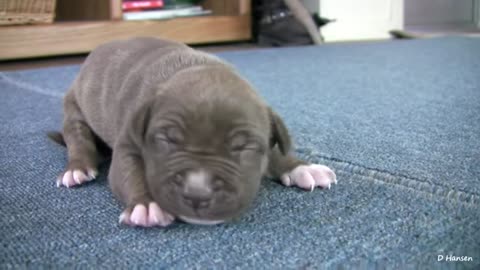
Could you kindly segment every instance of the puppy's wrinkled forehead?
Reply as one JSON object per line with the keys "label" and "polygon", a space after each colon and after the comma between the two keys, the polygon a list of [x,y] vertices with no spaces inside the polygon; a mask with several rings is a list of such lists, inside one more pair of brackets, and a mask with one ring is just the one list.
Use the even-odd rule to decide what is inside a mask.
{"label": "puppy's wrinkled forehead", "polygon": [[210,136],[214,134],[230,132],[234,129],[239,129],[243,128],[252,130],[268,128],[269,122],[266,106],[249,84],[231,70],[220,67],[198,67],[179,74],[166,83],[163,96],[167,96],[169,101],[157,106],[162,106],[154,109],[162,112],[155,115],[161,118],[166,119],[171,118],[176,124],[181,125],[190,132],[199,135],[206,134]]}
{"label": "puppy's wrinkled forehead", "polygon": [[226,66],[218,65],[212,65],[210,66],[200,66],[187,69],[178,73],[169,80],[165,85],[165,91],[186,100],[187,99],[194,103],[201,103],[215,99],[227,102],[232,102],[241,101],[240,99],[260,102],[258,95],[247,81],[243,79],[232,69]]}

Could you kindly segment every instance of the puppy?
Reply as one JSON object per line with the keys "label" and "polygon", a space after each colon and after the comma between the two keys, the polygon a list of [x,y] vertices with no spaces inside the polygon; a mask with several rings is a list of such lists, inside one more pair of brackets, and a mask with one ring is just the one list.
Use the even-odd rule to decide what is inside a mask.
{"label": "puppy", "polygon": [[230,220],[242,214],[249,206],[257,194],[262,176],[278,179],[286,186],[297,186],[311,191],[317,186],[328,188],[337,181],[334,172],[323,165],[311,165],[291,155],[291,141],[286,127],[278,115],[262,100],[249,83],[238,74],[233,67],[214,56],[194,50],[186,45],[171,41],[151,38],[137,38],[132,40],[110,42],[97,48],[89,55],[64,99],[63,141],[68,149],[68,165],[57,181],[57,186],[73,187],[95,179],[100,158],[99,146],[106,144],[112,151],[108,180],[112,191],[125,207],[120,216],[120,222],[127,225],[147,227],[154,226],[167,226],[177,218],[192,224],[216,224]]}

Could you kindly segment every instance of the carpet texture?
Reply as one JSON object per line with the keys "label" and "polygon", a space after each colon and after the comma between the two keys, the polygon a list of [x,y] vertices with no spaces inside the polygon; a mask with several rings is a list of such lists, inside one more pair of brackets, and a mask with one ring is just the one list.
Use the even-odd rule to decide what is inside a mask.
{"label": "carpet texture", "polygon": [[[264,181],[259,195],[251,209],[243,218],[233,223],[207,227],[177,223],[165,229],[136,229],[118,225],[117,220],[122,208],[110,192],[106,183],[107,166],[103,167],[99,179],[82,187],[70,189],[55,187],[55,180],[66,164],[66,150],[47,139],[46,131],[60,129],[62,119],[61,98],[79,70],[78,66],[0,73],[0,211],[0,268],[29,268],[33,269],[70,267],[123,269],[131,267],[181,269],[271,269],[366,268],[385,267],[389,268],[474,269],[480,266],[480,39],[460,38],[439,39],[332,45],[231,52],[217,54],[237,67],[284,119],[294,138],[299,156],[331,166],[337,173],[339,183],[328,191],[318,189],[310,193],[294,188],[287,188],[270,181]],[[473,261],[455,262],[437,262],[438,255],[471,256]]]}

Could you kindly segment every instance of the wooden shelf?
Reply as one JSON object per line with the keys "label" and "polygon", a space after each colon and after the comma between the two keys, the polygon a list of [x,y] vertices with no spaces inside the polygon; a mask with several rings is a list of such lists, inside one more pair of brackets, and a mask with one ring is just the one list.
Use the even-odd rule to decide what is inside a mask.
{"label": "wooden shelf", "polygon": [[232,41],[247,40],[251,38],[250,15],[241,15],[237,16],[213,16],[182,18],[162,21],[110,21],[88,22],[65,22],[48,25],[0,27],[0,60],[71,54],[86,53],[102,43],[117,39],[125,39],[137,36],[152,36],[166,38],[192,44]]}
{"label": "wooden shelf", "polygon": [[[107,6],[107,15],[112,19],[85,21],[59,21],[52,24],[38,25],[6,26],[0,28],[0,60],[7,60],[37,57],[86,53],[102,43],[118,39],[126,39],[138,36],[149,36],[166,38],[190,44],[199,44],[219,42],[250,40],[252,35],[249,0],[207,0],[207,7],[212,9],[216,15],[208,16],[177,18],[168,20],[148,21],[124,21],[118,20],[118,13]],[[119,0],[111,0],[111,4]]]}

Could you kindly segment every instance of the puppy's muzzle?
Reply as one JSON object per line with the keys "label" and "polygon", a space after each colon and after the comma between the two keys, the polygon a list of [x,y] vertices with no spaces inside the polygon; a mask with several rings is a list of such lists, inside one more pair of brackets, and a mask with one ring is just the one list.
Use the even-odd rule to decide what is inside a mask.
{"label": "puppy's muzzle", "polygon": [[204,170],[200,170],[192,171],[187,172],[185,178],[181,193],[184,201],[188,205],[195,209],[205,208],[209,207],[211,201],[213,196],[212,175]]}
{"label": "puppy's muzzle", "polygon": [[[214,195],[213,184],[213,178],[211,174],[202,169],[193,171],[189,171],[185,173],[185,177],[181,191],[181,195],[184,202],[191,207],[196,211],[210,207]],[[179,216],[179,218],[187,222],[195,224],[204,225],[213,225],[218,224],[223,222],[223,220],[205,220],[189,217],[183,216]]]}

